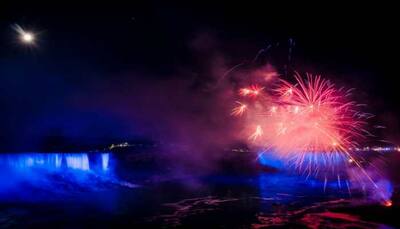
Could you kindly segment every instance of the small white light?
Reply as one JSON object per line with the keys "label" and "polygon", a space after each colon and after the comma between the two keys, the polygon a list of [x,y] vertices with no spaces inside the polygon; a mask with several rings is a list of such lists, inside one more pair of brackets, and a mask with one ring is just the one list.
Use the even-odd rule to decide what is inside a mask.
{"label": "small white light", "polygon": [[21,33],[21,38],[23,42],[28,43],[32,43],[34,40],[34,35],[32,33],[26,32],[22,34]]}
{"label": "small white light", "polygon": [[348,159],[349,164],[350,163],[353,163],[353,159],[349,158],[351,159]]}

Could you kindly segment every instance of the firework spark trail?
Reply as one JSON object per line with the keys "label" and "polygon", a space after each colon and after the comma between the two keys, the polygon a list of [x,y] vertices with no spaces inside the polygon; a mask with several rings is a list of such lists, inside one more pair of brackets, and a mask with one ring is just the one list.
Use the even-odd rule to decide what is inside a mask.
{"label": "firework spark trail", "polygon": [[248,138],[254,141],[258,140],[256,139],[262,136],[263,135],[263,131],[261,127],[262,126],[257,125],[259,126],[256,126],[256,131],[255,129],[254,133]]}
{"label": "firework spark trail", "polygon": [[244,96],[257,97],[259,95],[264,88],[262,87],[257,86],[259,85],[251,85],[250,87],[246,88],[244,88],[240,89],[239,93],[240,95],[246,97]]}
{"label": "firework spark trail", "polygon": [[247,109],[247,105],[244,104],[240,102],[235,102],[238,103],[238,106],[233,109],[231,113],[231,114],[235,116],[239,116],[243,115],[243,114],[246,110]]}
{"label": "firework spark trail", "polygon": [[[243,100],[247,100],[247,103],[238,102],[239,106],[233,109],[232,115],[239,116],[244,116],[250,129],[249,139],[253,144],[267,149],[271,149],[275,152],[276,156],[284,161],[292,163],[295,169],[304,173],[308,173],[307,177],[313,174],[317,176],[322,173],[325,180],[329,177],[338,181],[338,185],[341,186],[341,180],[346,177],[348,168],[356,166],[378,192],[380,188],[364,168],[360,162],[362,158],[349,149],[357,148],[359,140],[364,138],[369,133],[363,129],[369,116],[358,111],[360,105],[350,100],[349,96],[352,90],[337,89],[334,84],[317,76],[308,74],[305,81],[297,72],[295,76],[296,84],[284,80],[280,80],[277,87],[271,92],[258,85],[241,88],[239,94]],[[381,192],[381,196],[387,203],[387,199]]]}

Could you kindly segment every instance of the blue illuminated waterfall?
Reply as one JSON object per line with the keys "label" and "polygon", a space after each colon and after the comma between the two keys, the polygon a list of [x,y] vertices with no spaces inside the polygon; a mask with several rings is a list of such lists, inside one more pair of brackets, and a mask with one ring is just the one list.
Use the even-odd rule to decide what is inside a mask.
{"label": "blue illuminated waterfall", "polygon": [[105,172],[109,171],[110,167],[110,152],[105,152],[103,153],[96,153],[92,154],[86,153],[32,153],[10,154],[0,154],[0,165],[2,169],[17,170],[21,171],[25,170],[40,169],[51,171],[69,170],[73,171],[74,170],[92,172]]}
{"label": "blue illuminated waterfall", "polygon": [[[48,193],[68,193],[78,191],[94,191],[115,185],[129,187],[124,183],[130,183],[125,181],[121,183],[114,173],[114,169],[115,163],[110,152],[83,153],[14,153],[0,154],[0,199],[37,199],[38,193],[33,194],[32,190],[40,190],[39,195],[48,195]],[[135,185],[131,184],[132,188]]]}

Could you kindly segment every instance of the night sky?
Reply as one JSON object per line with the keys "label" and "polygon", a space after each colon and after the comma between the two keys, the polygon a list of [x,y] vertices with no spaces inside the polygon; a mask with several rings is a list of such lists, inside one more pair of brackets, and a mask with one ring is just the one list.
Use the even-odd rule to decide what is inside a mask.
{"label": "night sky", "polygon": [[[87,3],[70,1],[49,3],[37,1],[0,1],[0,150],[5,151],[61,150],[67,147],[94,146],[135,139],[170,140],[192,140],[194,135],[200,142],[209,140],[212,131],[220,132],[230,121],[223,118],[224,106],[217,102],[220,97],[209,90],[224,71],[242,62],[250,62],[260,50],[272,45],[271,51],[261,59],[259,64],[273,63],[281,73],[284,65],[301,72],[309,72],[323,75],[340,85],[357,89],[353,99],[368,104],[367,111],[376,115],[372,125],[384,125],[386,129],[378,133],[379,138],[399,143],[400,139],[398,132],[400,111],[398,107],[398,25],[399,17],[395,6],[361,5],[314,5],[270,4],[259,5],[245,1],[224,3],[209,2],[179,4],[168,1],[154,1],[123,3],[116,1]],[[28,47],[20,43],[12,26],[16,24],[37,33],[37,46]],[[289,41],[295,41],[290,63],[287,58]]]}

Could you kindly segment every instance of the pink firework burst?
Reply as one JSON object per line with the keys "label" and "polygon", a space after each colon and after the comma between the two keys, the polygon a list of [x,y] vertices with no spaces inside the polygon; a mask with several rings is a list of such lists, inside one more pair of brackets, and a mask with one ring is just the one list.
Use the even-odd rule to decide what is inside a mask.
{"label": "pink firework burst", "polygon": [[276,105],[271,108],[273,112],[267,118],[266,128],[270,134],[266,139],[272,147],[283,153],[298,152],[330,153],[345,152],[358,145],[357,141],[364,137],[365,133],[364,126],[366,123],[363,115],[357,110],[358,105],[353,101],[349,101],[349,92],[342,89],[336,89],[334,85],[318,76],[314,76],[307,74],[307,79],[305,82],[297,73],[295,76],[297,84],[293,84],[282,80],[280,85],[277,89]]}
{"label": "pink firework burst", "polygon": [[272,149],[276,155],[292,165],[296,168],[305,172],[318,174],[323,170],[334,169],[337,176],[339,170],[358,163],[358,158],[349,150],[358,146],[358,140],[363,139],[366,133],[364,129],[366,115],[358,111],[359,105],[349,99],[350,91],[346,91],[342,88],[338,89],[333,84],[319,76],[315,76],[308,74],[305,80],[297,73],[295,77],[296,83],[280,80],[277,86],[269,93],[259,86],[253,86],[241,89],[238,93],[243,97],[257,91],[257,97],[253,97],[247,104],[239,102],[239,106],[232,111],[233,115],[240,116],[245,114],[246,124],[250,130],[248,134],[251,143],[266,149]]}

